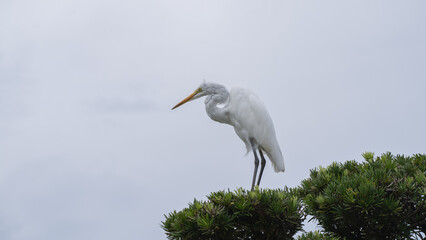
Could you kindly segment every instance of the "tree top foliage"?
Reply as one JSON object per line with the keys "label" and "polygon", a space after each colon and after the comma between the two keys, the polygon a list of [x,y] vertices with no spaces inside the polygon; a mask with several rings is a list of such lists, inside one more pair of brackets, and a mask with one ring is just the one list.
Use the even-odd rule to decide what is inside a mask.
{"label": "tree top foliage", "polygon": [[402,155],[393,156],[390,152],[377,157],[372,153],[367,152],[363,154],[366,162],[360,163],[351,160],[344,163],[334,163],[326,168],[321,167],[311,170],[310,178],[303,180],[300,188],[307,214],[314,216],[327,232],[334,233],[347,239],[404,239],[426,232],[426,205],[425,201],[426,183],[425,173],[426,169],[426,155],[418,154],[406,157]]}
{"label": "tree top foliage", "polygon": [[302,223],[307,215],[311,215],[323,228],[323,232],[311,232],[303,234],[295,239],[348,240],[424,239],[426,230],[426,154],[416,154],[412,156],[393,155],[389,152],[375,158],[374,153],[367,152],[363,154],[365,161],[360,163],[355,161],[348,161],[341,163],[334,162],[329,167],[318,167],[310,171],[310,177],[302,181],[300,187],[292,189],[287,188],[274,190],[257,188],[253,191],[242,190],[214,192],[207,196],[207,201],[194,200],[188,208],[168,214],[162,225],[169,239],[211,240],[218,239],[292,239],[295,234],[302,229]]}
{"label": "tree top foliage", "polygon": [[305,218],[302,208],[301,201],[293,189],[276,190],[262,189],[257,189],[253,191],[247,191],[242,189],[238,189],[233,192],[229,191],[221,191],[212,193],[207,196],[208,201],[201,201],[195,200],[186,208],[179,212],[174,211],[168,215],[162,225],[169,239],[272,239],[276,240],[283,239],[289,239],[302,228],[302,223]]}

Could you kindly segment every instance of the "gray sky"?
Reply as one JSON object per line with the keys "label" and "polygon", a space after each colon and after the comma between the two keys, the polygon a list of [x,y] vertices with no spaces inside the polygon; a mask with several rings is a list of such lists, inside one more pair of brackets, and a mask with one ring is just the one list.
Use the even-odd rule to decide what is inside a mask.
{"label": "gray sky", "polygon": [[191,102],[173,111],[169,109],[193,91],[204,80],[221,83],[228,87],[239,85],[254,90],[269,109],[285,159],[286,172],[278,174],[267,164],[261,186],[270,188],[293,187],[309,175],[309,169],[335,161],[360,160],[363,151],[372,151],[378,154],[388,151],[401,154],[424,153],[426,144],[426,26],[426,1],[217,1],[128,0],[124,1],[78,0],[4,1],[0,1],[0,238],[5,240],[96,239],[164,239],[164,233],[160,226],[164,214],[184,208],[194,198],[203,199],[212,191],[250,187],[253,167],[252,154],[244,156],[245,146],[230,127],[211,121],[205,113],[203,100]]}

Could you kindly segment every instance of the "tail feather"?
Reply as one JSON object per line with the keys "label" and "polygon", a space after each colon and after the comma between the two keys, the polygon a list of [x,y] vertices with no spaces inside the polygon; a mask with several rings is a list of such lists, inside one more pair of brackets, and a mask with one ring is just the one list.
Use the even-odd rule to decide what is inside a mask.
{"label": "tail feather", "polygon": [[268,157],[271,161],[271,163],[274,168],[275,172],[284,172],[285,170],[284,159],[282,155],[281,151],[274,151],[276,152],[269,153],[267,152]]}
{"label": "tail feather", "polygon": [[[257,144],[256,148],[261,148],[263,152],[265,152],[269,159],[276,173],[277,172],[284,172],[285,170],[284,159],[281,151],[278,145],[277,145],[275,149],[268,149],[268,150],[258,145]],[[251,145],[249,143],[245,142],[246,148],[246,155],[253,151],[253,149]]]}

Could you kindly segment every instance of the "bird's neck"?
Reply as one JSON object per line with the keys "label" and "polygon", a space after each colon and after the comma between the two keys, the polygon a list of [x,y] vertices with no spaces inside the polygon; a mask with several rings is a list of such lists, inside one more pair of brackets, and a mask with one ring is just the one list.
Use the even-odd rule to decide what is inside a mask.
{"label": "bird's neck", "polygon": [[220,87],[222,88],[216,90],[216,92],[212,94],[207,96],[205,101],[206,111],[209,117],[213,120],[218,122],[225,123],[229,124],[230,122],[229,118],[229,114],[227,110],[226,105],[222,107],[218,107],[218,105],[227,103],[229,99],[229,94],[228,90],[224,87]]}

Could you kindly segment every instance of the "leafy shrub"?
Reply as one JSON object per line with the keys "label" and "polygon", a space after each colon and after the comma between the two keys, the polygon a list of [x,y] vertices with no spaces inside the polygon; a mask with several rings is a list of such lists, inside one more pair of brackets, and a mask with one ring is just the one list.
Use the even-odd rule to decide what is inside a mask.
{"label": "leafy shrub", "polygon": [[404,239],[417,236],[421,238],[426,229],[426,205],[425,201],[426,185],[426,155],[417,154],[407,158],[402,155],[393,156],[390,152],[375,158],[373,153],[364,153],[365,162],[361,163],[350,161],[343,163],[334,163],[328,167],[311,170],[310,178],[302,181],[301,194],[306,205],[307,214],[312,215],[323,227],[325,231],[334,233],[349,240],[354,239]]}
{"label": "leafy shrub", "polygon": [[339,238],[331,236],[330,234],[323,233],[317,232],[319,231],[316,231],[312,232],[304,233],[295,239],[300,240],[339,240]]}
{"label": "leafy shrub", "polygon": [[285,239],[292,239],[292,236],[302,228],[302,223],[305,218],[303,211],[301,211],[302,205],[296,191],[291,189],[277,190],[262,190],[248,191],[239,189],[234,192],[224,191],[214,192],[207,196],[208,201],[199,201],[195,200],[188,207],[178,212],[174,211],[168,215],[162,225],[169,239],[272,239],[276,240]]}

